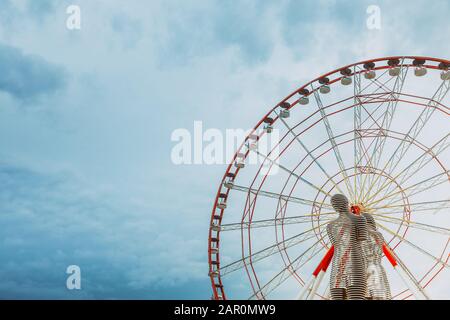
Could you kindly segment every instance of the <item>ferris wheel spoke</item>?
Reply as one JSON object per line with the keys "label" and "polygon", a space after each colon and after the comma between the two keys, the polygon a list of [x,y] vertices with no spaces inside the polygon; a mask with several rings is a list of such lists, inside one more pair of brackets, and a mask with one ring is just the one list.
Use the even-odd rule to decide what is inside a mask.
{"label": "ferris wheel spoke", "polygon": [[326,222],[308,230],[302,232],[296,235],[282,241],[258,251],[259,252],[254,253],[228,264],[220,269],[221,276],[224,276],[230,273],[245,267],[246,265],[260,261],[281,251],[305,242],[317,236],[313,231],[317,229],[326,225]]}
{"label": "ferris wheel spoke", "polygon": [[421,223],[413,221],[407,221],[409,220],[393,217],[387,216],[383,216],[374,214],[374,219],[380,221],[384,222],[397,223],[404,223],[409,227],[423,230],[435,233],[444,234],[442,235],[450,236],[450,229],[432,225],[428,224]]}
{"label": "ferris wheel spoke", "polygon": [[[435,209],[423,209],[412,211],[411,209],[411,213],[418,214],[420,214],[433,215],[442,210],[450,208],[450,206],[445,206]],[[392,211],[382,212],[381,212],[376,215],[383,216],[388,216],[388,217],[393,215],[404,214],[405,212],[405,210],[398,211],[394,210],[390,210]]]}
{"label": "ferris wheel spoke", "polygon": [[[435,144],[430,148],[424,151],[420,156],[415,159],[399,173],[392,179],[399,180],[398,184],[402,184],[407,181],[415,174],[428,164],[431,161],[437,157],[441,153],[447,149],[450,145],[450,133],[441,139]],[[388,182],[384,182],[375,194],[366,200],[369,201],[379,194],[382,191],[386,189],[384,195],[389,192],[389,188],[386,188],[390,185]]]}
{"label": "ferris wheel spoke", "polygon": [[308,180],[298,175],[284,166],[279,163],[278,162],[271,159],[266,155],[263,154],[257,150],[251,150],[254,152],[258,155],[264,158],[273,164],[274,164],[284,171],[295,177],[309,186],[322,193],[328,196],[330,196],[328,192],[325,191]]}
{"label": "ferris wheel spoke", "polygon": [[[366,129],[371,129],[375,126],[379,129],[383,128],[379,122],[380,118],[375,118],[375,110],[371,112],[372,111],[367,110],[366,106],[363,103],[361,106],[362,111],[363,109],[367,115],[364,121],[364,123],[368,121],[370,119],[372,120],[372,124]],[[388,102],[391,102],[393,100],[388,100]],[[361,122],[361,128],[359,129],[362,129],[362,124]],[[381,104],[385,103],[386,102],[382,102]]]}
{"label": "ferris wheel spoke", "polygon": [[[403,212],[418,213],[422,211],[431,211],[435,210],[437,212],[448,207],[448,205],[444,204],[439,205],[439,204],[434,208],[430,206],[429,208],[417,209],[411,209],[410,204],[406,203],[408,204],[403,203],[399,205],[403,208]],[[390,201],[383,205],[384,209],[399,206],[398,202],[399,203],[404,201],[403,197],[400,197],[400,193],[392,196],[399,196],[399,197],[391,199],[390,200]],[[435,185],[423,190],[420,190],[414,193],[411,193],[406,196],[410,197],[417,194],[418,194],[438,185],[440,184]],[[381,215],[386,214],[391,214],[396,211],[395,209],[393,210],[385,211],[381,211],[380,213]]]}
{"label": "ferris wheel spoke", "polygon": [[[367,175],[363,178],[358,176],[357,171],[359,170],[362,172],[372,172],[374,166],[372,165],[371,161],[368,157],[368,153],[371,146],[373,142],[367,148],[365,145],[362,138],[363,138],[362,131],[360,131],[357,138],[355,138],[355,144],[358,146],[354,149],[359,150],[355,156],[355,188],[359,185],[359,192],[355,190],[358,194],[356,202],[360,202],[364,196],[365,188],[365,184]],[[364,158],[367,160],[365,164],[361,163]],[[357,177],[359,177],[359,180],[357,184]]]}
{"label": "ferris wheel spoke", "polygon": [[[314,201],[302,198],[271,192],[263,190],[259,190],[242,186],[237,185],[233,185],[229,187],[231,188],[230,189],[241,191],[247,193],[252,193],[252,194],[264,196],[269,198],[273,198],[279,200],[280,198],[284,200],[301,204],[308,206],[313,206],[317,204]],[[325,204],[321,206],[324,207],[331,209],[331,205]]]}
{"label": "ferris wheel spoke", "polygon": [[330,299],[330,284],[328,281],[327,283],[324,290],[323,294],[322,294],[325,299]]}
{"label": "ferris wheel spoke", "polygon": [[[375,85],[378,87],[372,92],[375,93],[381,89],[383,88],[387,88],[388,89],[385,85],[393,79],[391,78],[387,80],[383,83],[379,81],[382,77],[387,74],[388,70],[385,70],[378,76],[374,79],[366,79],[370,81],[369,82],[364,88],[358,90],[359,94],[366,92],[366,90],[370,88],[371,86]],[[359,82],[359,87],[361,84],[361,74],[366,70],[364,70],[359,66],[354,66],[354,79],[358,80]]]}
{"label": "ferris wheel spoke", "polygon": [[[438,106],[447,94],[450,88],[450,81],[443,81],[424,109],[408,131],[407,136],[411,137],[411,140],[416,139],[419,134],[425,126],[430,118],[434,113]],[[401,141],[398,147],[391,157],[394,161],[388,161],[387,164],[388,173],[391,173],[394,166],[396,166],[408,149],[412,141],[405,140]],[[401,152],[397,153],[399,149]]]}
{"label": "ferris wheel spoke", "polygon": [[447,268],[450,268],[450,265],[446,264],[448,263],[430,253],[417,245],[408,240],[402,236],[388,228],[381,224],[381,223],[377,222],[376,224],[381,228],[393,236],[399,239],[403,242],[407,244],[411,247],[415,249],[417,251],[427,256],[432,259],[436,262]]}
{"label": "ferris wheel spoke", "polygon": [[[378,203],[394,196],[399,195],[407,191],[408,191],[407,195],[410,197],[417,194],[421,193],[449,181],[449,170],[445,171],[447,172],[443,172],[431,177],[421,181],[404,189],[399,191],[393,192],[386,196],[368,204],[369,208]],[[397,202],[402,201],[402,199],[398,200],[393,199],[387,205]]]}
{"label": "ferris wheel spoke", "polygon": [[[386,102],[386,100],[382,100],[381,102],[377,104],[373,111],[371,113],[373,117],[381,108]],[[361,126],[362,126],[368,122],[368,120],[372,117],[366,117],[363,121],[362,119]],[[375,120],[378,122],[380,121],[382,116],[380,116]],[[368,99],[362,100],[361,98],[361,101],[365,101],[362,103],[367,104],[365,103],[369,100]],[[385,93],[383,95],[387,96],[389,94]]]}
{"label": "ferris wheel spoke", "polygon": [[[431,161],[444,151],[450,146],[450,134],[448,134],[441,139],[431,147],[423,152],[420,156],[415,159],[399,173],[392,179],[399,180],[398,183],[401,184],[405,183],[407,181],[423,168]],[[383,197],[390,192],[390,188],[388,188],[391,184],[387,182],[384,182],[374,195],[368,198],[366,201],[370,201],[379,194],[383,191],[385,191]]]}
{"label": "ferris wheel spoke", "polygon": [[355,107],[353,108],[354,126],[354,188],[354,192],[355,196],[354,203],[359,201],[357,194],[358,194],[357,185],[361,185],[361,179],[357,173],[358,162],[361,161],[363,157],[361,149],[362,137],[360,136],[361,122],[361,108],[362,102],[360,97],[361,93],[361,72],[356,73],[357,68],[355,65],[354,70],[355,75],[354,78],[354,97]]}
{"label": "ferris wheel spoke", "polygon": [[447,135],[430,148],[425,151],[422,155],[415,160],[403,170],[401,175],[397,175],[396,178],[400,178],[399,183],[403,183],[407,181],[415,174],[423,168],[430,162],[438,156],[450,146],[450,134]]}
{"label": "ferris wheel spoke", "polygon": [[384,82],[381,82],[380,80],[385,74],[386,76],[387,71],[384,71],[381,75],[374,79],[367,79],[377,86],[377,87],[378,88],[373,91],[376,92],[382,89],[383,89],[389,92],[390,90],[390,88],[385,85],[393,80],[391,79],[393,78],[387,78],[389,79]]}
{"label": "ferris wheel spoke", "polygon": [[[288,279],[296,272],[321,252],[323,251],[323,247],[320,240],[317,240],[316,242],[307,248],[276,275],[265,283],[259,290],[249,297],[249,300],[256,299],[262,297],[266,297]],[[321,236],[323,232],[322,230]]]}
{"label": "ferris wheel spoke", "polygon": [[325,221],[331,219],[335,212],[325,212],[318,214],[312,214],[295,216],[291,217],[259,220],[254,220],[250,222],[245,221],[241,222],[235,223],[224,224],[220,226],[220,231],[229,231],[245,229],[252,228],[259,228],[276,226],[280,223],[284,225],[294,224],[311,223],[314,217],[318,217],[325,214],[325,217],[321,217],[320,219]]}
{"label": "ferris wheel spoke", "polygon": [[[404,62],[403,58],[400,64],[400,74],[397,76],[391,91],[392,100],[389,100],[385,111],[383,117],[381,124],[379,127],[380,131],[386,130],[387,131],[389,130],[398,104],[398,99],[402,91],[409,68],[403,66]],[[375,146],[372,153],[371,160],[377,168],[383,150],[386,139],[386,135],[382,134],[382,135],[377,136]]]}
{"label": "ferris wheel spoke", "polygon": [[[367,176],[364,177],[364,183],[361,178],[357,173],[358,167],[362,166],[366,168],[370,168],[373,167],[372,160],[368,155],[368,151],[372,144],[372,142],[367,149],[364,145],[363,138],[365,132],[362,128],[365,123],[370,119],[381,129],[377,119],[373,118],[375,113],[386,101],[381,102],[378,107],[377,106],[373,112],[369,112],[364,106],[365,102],[361,98],[361,94],[368,86],[361,90],[361,78],[362,68],[355,66],[354,73],[354,97],[355,102],[354,115],[354,133],[355,137],[354,142],[354,188],[355,195],[358,195],[355,200],[356,202],[360,202],[361,197],[363,196],[364,188]],[[386,89],[389,94],[395,98],[391,89],[390,89],[385,85],[393,79],[391,78],[384,83],[380,83],[378,79],[388,72],[386,70],[382,75],[373,80],[370,80],[370,84],[375,84],[379,87],[373,92],[375,92],[382,88]],[[374,134],[374,129],[371,130],[373,123],[367,130],[370,134]],[[362,117],[362,108],[367,115],[363,121]],[[367,158],[366,165],[361,165],[363,158]],[[358,194],[357,187],[359,185],[360,192]]]}
{"label": "ferris wheel spoke", "polygon": [[305,151],[307,154],[313,161],[332,183],[337,189],[340,193],[344,193],[342,191],[336,183],[331,177],[331,176],[324,168],[318,160],[318,159],[313,156],[312,153],[293,131],[293,130],[284,119],[280,117],[281,122],[285,125],[289,132],[293,135],[295,139],[301,146]]}
{"label": "ferris wheel spoke", "polygon": [[[443,81],[439,87],[425,107],[413,124],[406,135],[409,138],[401,141],[389,159],[386,163],[382,171],[390,175],[409,149],[413,142],[425,126],[430,118],[434,113],[438,106],[447,94],[450,88],[450,81]],[[378,175],[371,184],[368,192],[369,194],[373,187],[378,181],[381,178]]]}
{"label": "ferris wheel spoke", "polygon": [[[402,59],[400,66],[400,74],[397,76],[391,91],[392,100],[389,100],[386,107],[381,124],[379,126],[375,120],[369,128],[373,128],[373,124],[377,124],[379,132],[375,139],[375,144],[372,150],[373,150],[368,162],[369,164],[376,168],[378,166],[381,156],[383,152],[387,137],[388,136],[384,133],[390,129],[395,112],[397,108],[398,102],[399,97],[402,91],[409,68],[407,67],[403,67],[404,59]],[[367,179],[369,184],[373,181],[373,177],[367,177],[370,175],[365,175],[361,189],[364,192]]]}
{"label": "ferris wheel spoke", "polygon": [[337,144],[330,124],[328,120],[328,117],[324,109],[320,96],[318,92],[312,88],[314,92],[314,96],[322,118],[322,120],[326,128],[327,134],[330,142],[332,146],[332,149],[342,174],[348,192],[353,200],[355,196],[351,187],[349,183],[347,174],[345,170],[345,166],[342,158]]}
{"label": "ferris wheel spoke", "polygon": [[387,70],[382,73],[381,74],[381,75],[374,79],[370,79],[368,80],[374,82],[377,86],[378,87],[375,91],[375,92],[379,90],[379,89],[383,89],[387,91],[385,92],[391,92],[391,96],[392,94],[392,89],[386,85],[394,79],[394,77],[390,77],[386,80],[383,82],[380,81],[382,77],[384,77],[388,72],[388,70]]}
{"label": "ferris wheel spoke", "polygon": [[[408,211],[412,213],[434,211],[438,211],[443,209],[450,208],[450,199],[445,200],[440,200],[423,202],[415,203],[409,203],[407,206],[403,204],[401,205],[387,205],[379,207],[371,207],[370,210],[375,212],[379,215],[387,215],[402,212]],[[380,211],[384,209],[390,209],[390,211]],[[401,209],[403,211],[397,211]]]}
{"label": "ferris wheel spoke", "polygon": [[[364,129],[355,129],[355,137],[354,141],[355,149],[355,163],[354,167],[355,181],[355,187],[359,185],[359,190],[357,198],[357,202],[361,202],[361,200],[364,196],[367,174],[362,179],[360,176],[358,183],[356,183],[358,175],[358,171],[363,172],[369,173],[374,172],[374,166],[370,157],[369,156],[369,151],[373,144],[374,140],[371,141],[368,147],[365,146],[363,138],[371,136],[375,133],[372,129],[362,130]],[[362,160],[366,159],[365,164]]]}
{"label": "ferris wheel spoke", "polygon": [[391,251],[397,261],[400,268],[404,271],[406,276],[407,276],[414,286],[412,289],[408,284],[408,290],[414,295],[418,298],[416,293],[414,293],[414,287],[418,290],[418,291],[425,299],[429,299],[429,298],[423,287],[414,275],[403,261],[395,251]]}

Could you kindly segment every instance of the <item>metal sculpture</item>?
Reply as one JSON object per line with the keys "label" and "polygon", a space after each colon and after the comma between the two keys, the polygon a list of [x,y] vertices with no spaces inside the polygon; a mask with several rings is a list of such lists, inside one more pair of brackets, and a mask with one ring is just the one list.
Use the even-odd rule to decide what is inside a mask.
{"label": "metal sculpture", "polygon": [[330,281],[330,287],[331,299],[336,300],[341,300],[345,299],[354,300],[364,300],[367,284],[364,255],[361,243],[368,240],[368,231],[366,219],[362,216],[354,215],[350,213],[348,200],[343,194],[338,194],[331,197],[331,204],[338,214],[338,218],[327,224],[327,233],[334,248]]}

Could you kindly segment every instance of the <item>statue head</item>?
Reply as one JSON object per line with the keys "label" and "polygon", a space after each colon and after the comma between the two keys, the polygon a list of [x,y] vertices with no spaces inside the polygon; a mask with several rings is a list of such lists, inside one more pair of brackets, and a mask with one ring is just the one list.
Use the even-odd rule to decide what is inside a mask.
{"label": "statue head", "polygon": [[349,204],[348,200],[346,196],[341,194],[336,194],[331,197],[331,204],[336,212],[341,213],[349,213]]}

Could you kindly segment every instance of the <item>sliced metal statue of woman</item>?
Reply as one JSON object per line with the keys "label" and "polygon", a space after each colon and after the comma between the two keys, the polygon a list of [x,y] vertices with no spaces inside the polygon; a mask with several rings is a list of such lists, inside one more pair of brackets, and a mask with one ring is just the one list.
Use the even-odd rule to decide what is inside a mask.
{"label": "sliced metal statue of woman", "polygon": [[386,273],[381,263],[381,261],[383,254],[383,245],[385,241],[381,233],[377,231],[376,224],[374,219],[370,213],[363,212],[361,216],[365,217],[368,225],[368,239],[362,243],[362,247],[366,265],[367,288],[365,296],[367,300],[391,300],[391,295],[390,288]]}
{"label": "sliced metal statue of woman", "polygon": [[327,233],[334,248],[330,281],[330,294],[332,300],[364,300],[367,287],[367,282],[365,264],[361,242],[368,240],[368,228],[366,218],[361,215],[355,215],[350,212],[348,199],[343,194],[336,194],[331,197],[331,204],[339,215],[338,218],[327,224]]}

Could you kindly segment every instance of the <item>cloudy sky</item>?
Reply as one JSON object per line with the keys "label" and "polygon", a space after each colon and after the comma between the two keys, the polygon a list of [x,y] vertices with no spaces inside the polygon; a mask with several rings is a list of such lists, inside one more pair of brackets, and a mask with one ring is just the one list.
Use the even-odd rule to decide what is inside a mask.
{"label": "cloudy sky", "polygon": [[[448,57],[450,3],[446,1],[321,1],[313,0],[255,1],[78,0],[1,0],[0,6],[0,298],[92,298],[103,299],[126,298],[158,299],[171,298],[209,299],[210,295],[206,249],[210,211],[218,183],[226,165],[173,165],[170,156],[172,147],[171,134],[177,127],[192,130],[195,120],[202,120],[204,128],[250,128],[274,104],[303,83],[329,70],[360,60],[392,55],[415,55]],[[66,267],[74,264],[81,267],[82,290],[66,290]],[[81,8],[81,30],[71,30],[66,27],[67,7],[74,4]],[[378,5],[381,10],[381,30],[369,30],[366,25],[368,5]]]}

